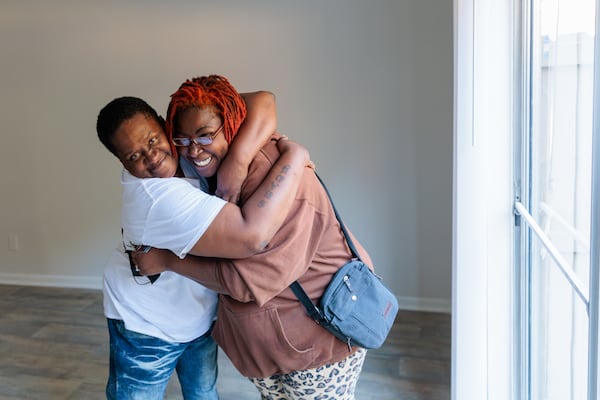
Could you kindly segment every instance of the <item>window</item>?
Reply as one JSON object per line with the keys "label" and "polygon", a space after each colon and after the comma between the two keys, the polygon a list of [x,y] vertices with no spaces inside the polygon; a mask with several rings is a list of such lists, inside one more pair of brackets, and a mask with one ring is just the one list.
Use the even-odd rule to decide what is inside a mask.
{"label": "window", "polygon": [[452,398],[458,400],[600,400],[598,377],[598,331],[600,271],[600,89],[598,55],[594,53],[597,28],[595,21],[598,0],[515,0],[509,3],[490,0],[455,0],[455,99],[453,213],[453,299]]}
{"label": "window", "polygon": [[521,176],[515,178],[522,184],[517,198],[521,214],[529,217],[527,226],[522,232],[523,245],[516,247],[522,252],[521,279],[526,281],[520,307],[527,324],[521,332],[524,350],[527,354],[524,389],[530,400],[578,400],[587,398],[589,320],[587,315],[590,260],[591,175],[594,53],[594,0],[532,0],[527,6],[523,41],[527,50],[522,70],[525,74],[524,106],[525,128],[515,133],[524,144],[518,159],[523,161]]}

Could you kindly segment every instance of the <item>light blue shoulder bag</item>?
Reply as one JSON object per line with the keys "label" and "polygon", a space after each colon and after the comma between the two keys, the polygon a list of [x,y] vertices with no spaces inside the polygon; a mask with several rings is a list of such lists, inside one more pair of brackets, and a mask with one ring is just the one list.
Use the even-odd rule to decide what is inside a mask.
{"label": "light blue shoulder bag", "polygon": [[383,282],[361,259],[334,205],[330,195],[321,178],[317,175],[329,198],[344,235],[352,253],[353,259],[344,265],[336,272],[321,298],[318,306],[313,303],[297,280],[290,285],[291,289],[305,307],[310,317],[339,339],[348,344],[349,351],[353,345],[369,349],[379,348],[385,342],[399,309],[396,297]]}

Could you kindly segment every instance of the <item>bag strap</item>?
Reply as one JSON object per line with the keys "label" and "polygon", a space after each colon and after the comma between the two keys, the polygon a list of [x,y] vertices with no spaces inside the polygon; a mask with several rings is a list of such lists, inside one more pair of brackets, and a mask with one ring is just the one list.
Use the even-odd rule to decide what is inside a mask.
{"label": "bag strap", "polygon": [[314,304],[305,291],[297,279],[289,286],[290,288],[305,308],[309,316],[318,323],[321,323],[324,319],[320,309]]}
{"label": "bag strap", "polygon": [[336,217],[339,223],[348,245],[351,251],[354,258],[361,259],[348,232],[334,204],[331,196],[326,186],[323,181],[320,177],[315,170],[315,175],[320,182],[328,196]]}
{"label": "bag strap", "polygon": [[[325,320],[320,309],[313,303],[297,279],[289,287],[304,306],[309,316],[318,323]],[[315,171],[315,175],[320,182],[328,196],[336,217],[339,223],[346,240],[354,258],[360,259],[360,258],[352,240],[346,228],[339,215],[328,190],[323,181]]]}

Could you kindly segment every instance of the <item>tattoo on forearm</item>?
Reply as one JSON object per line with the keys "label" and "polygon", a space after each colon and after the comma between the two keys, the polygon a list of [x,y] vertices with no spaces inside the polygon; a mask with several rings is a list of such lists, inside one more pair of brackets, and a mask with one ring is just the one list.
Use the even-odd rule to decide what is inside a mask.
{"label": "tattoo on forearm", "polygon": [[274,190],[279,187],[286,177],[285,175],[289,173],[291,169],[291,165],[286,165],[281,168],[281,172],[277,175],[275,177],[273,182],[271,182],[270,189],[265,194],[265,199],[260,200],[258,203],[258,208],[263,208],[267,205],[267,201],[271,199],[274,195]]}

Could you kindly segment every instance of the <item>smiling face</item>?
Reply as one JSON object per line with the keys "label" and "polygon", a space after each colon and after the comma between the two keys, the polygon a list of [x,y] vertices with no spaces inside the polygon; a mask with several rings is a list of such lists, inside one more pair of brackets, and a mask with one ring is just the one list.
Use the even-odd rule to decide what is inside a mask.
{"label": "smiling face", "polygon": [[178,166],[178,162],[171,150],[169,142],[161,124],[154,119],[142,113],[137,113],[132,117],[122,122],[114,134],[112,141],[117,156],[127,171],[139,178],[148,178],[152,177],[161,178],[175,176]]}
{"label": "smiling face", "polygon": [[199,175],[207,178],[215,175],[221,162],[227,154],[228,148],[228,144],[223,135],[219,130],[222,126],[222,120],[219,116],[215,107],[211,106],[201,108],[195,107],[186,109],[178,113],[175,121],[174,138],[182,138],[195,139],[201,137],[212,137],[212,143],[205,145],[201,145],[192,143],[188,146],[177,146],[179,156],[188,160],[196,169]]}

